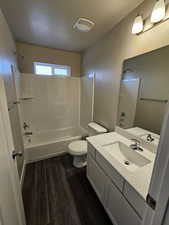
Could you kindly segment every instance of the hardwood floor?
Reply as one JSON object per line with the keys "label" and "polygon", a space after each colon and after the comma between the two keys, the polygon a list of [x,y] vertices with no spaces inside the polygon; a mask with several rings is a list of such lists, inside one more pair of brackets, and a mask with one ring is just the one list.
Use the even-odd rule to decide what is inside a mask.
{"label": "hardwood floor", "polygon": [[71,156],[67,155],[63,155],[58,157],[30,164],[27,165],[25,179],[23,187],[23,198],[27,222],[27,225],[112,225],[112,224],[103,207],[97,197],[86,177],[86,168],[77,169],[72,166],[72,160]]}

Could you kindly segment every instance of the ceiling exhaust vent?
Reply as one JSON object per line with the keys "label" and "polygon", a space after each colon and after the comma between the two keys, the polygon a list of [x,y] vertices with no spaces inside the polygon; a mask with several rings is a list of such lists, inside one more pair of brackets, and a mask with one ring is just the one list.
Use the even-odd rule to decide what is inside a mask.
{"label": "ceiling exhaust vent", "polygon": [[87,19],[83,18],[79,18],[75,24],[74,24],[73,28],[78,30],[82,32],[88,32],[94,27],[95,23]]}

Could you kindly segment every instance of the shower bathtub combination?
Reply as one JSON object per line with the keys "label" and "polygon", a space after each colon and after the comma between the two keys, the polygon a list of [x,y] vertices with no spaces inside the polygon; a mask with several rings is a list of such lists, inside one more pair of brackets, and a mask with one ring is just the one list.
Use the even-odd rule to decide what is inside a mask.
{"label": "shower bathtub combination", "polygon": [[80,128],[70,128],[58,131],[52,132],[44,132],[32,133],[32,136],[25,137],[24,145],[25,151],[25,155],[27,162],[39,161],[39,160],[56,156],[64,153],[67,152],[68,145],[73,141],[82,139],[82,137],[86,135],[86,131],[82,128],[78,127]]}
{"label": "shower bathtub combination", "polygon": [[[21,79],[21,113],[22,123],[26,125],[23,136],[26,162],[31,162],[43,159],[56,156],[67,151],[68,144],[75,140],[79,140],[84,136],[86,136],[86,132],[80,125],[81,86],[81,82],[85,82],[85,85],[89,85],[88,92],[91,88],[91,93],[93,93],[92,89],[93,87],[93,78],[68,77],[36,75],[37,74],[22,74]],[[92,105],[88,108],[89,120],[92,120]]]}

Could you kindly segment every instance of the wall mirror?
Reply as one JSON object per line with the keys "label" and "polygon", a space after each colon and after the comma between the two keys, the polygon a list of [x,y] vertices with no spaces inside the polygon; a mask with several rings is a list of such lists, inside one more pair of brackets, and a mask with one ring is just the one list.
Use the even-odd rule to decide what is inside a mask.
{"label": "wall mirror", "polygon": [[120,94],[119,99],[118,122],[118,126],[139,137],[146,141],[156,144],[158,144],[160,136],[160,132],[167,104],[169,97],[169,46],[167,46],[139,56],[129,59],[124,62],[123,68],[123,72],[121,82]]}

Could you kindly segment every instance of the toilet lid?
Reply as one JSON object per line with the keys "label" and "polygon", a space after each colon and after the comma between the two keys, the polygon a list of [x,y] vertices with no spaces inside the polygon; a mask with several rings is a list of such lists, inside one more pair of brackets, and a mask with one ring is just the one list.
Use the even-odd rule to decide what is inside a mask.
{"label": "toilet lid", "polygon": [[74,155],[82,155],[87,153],[87,141],[82,140],[80,141],[75,141],[71,143],[70,143],[68,147],[69,147],[69,152],[73,154]]}

